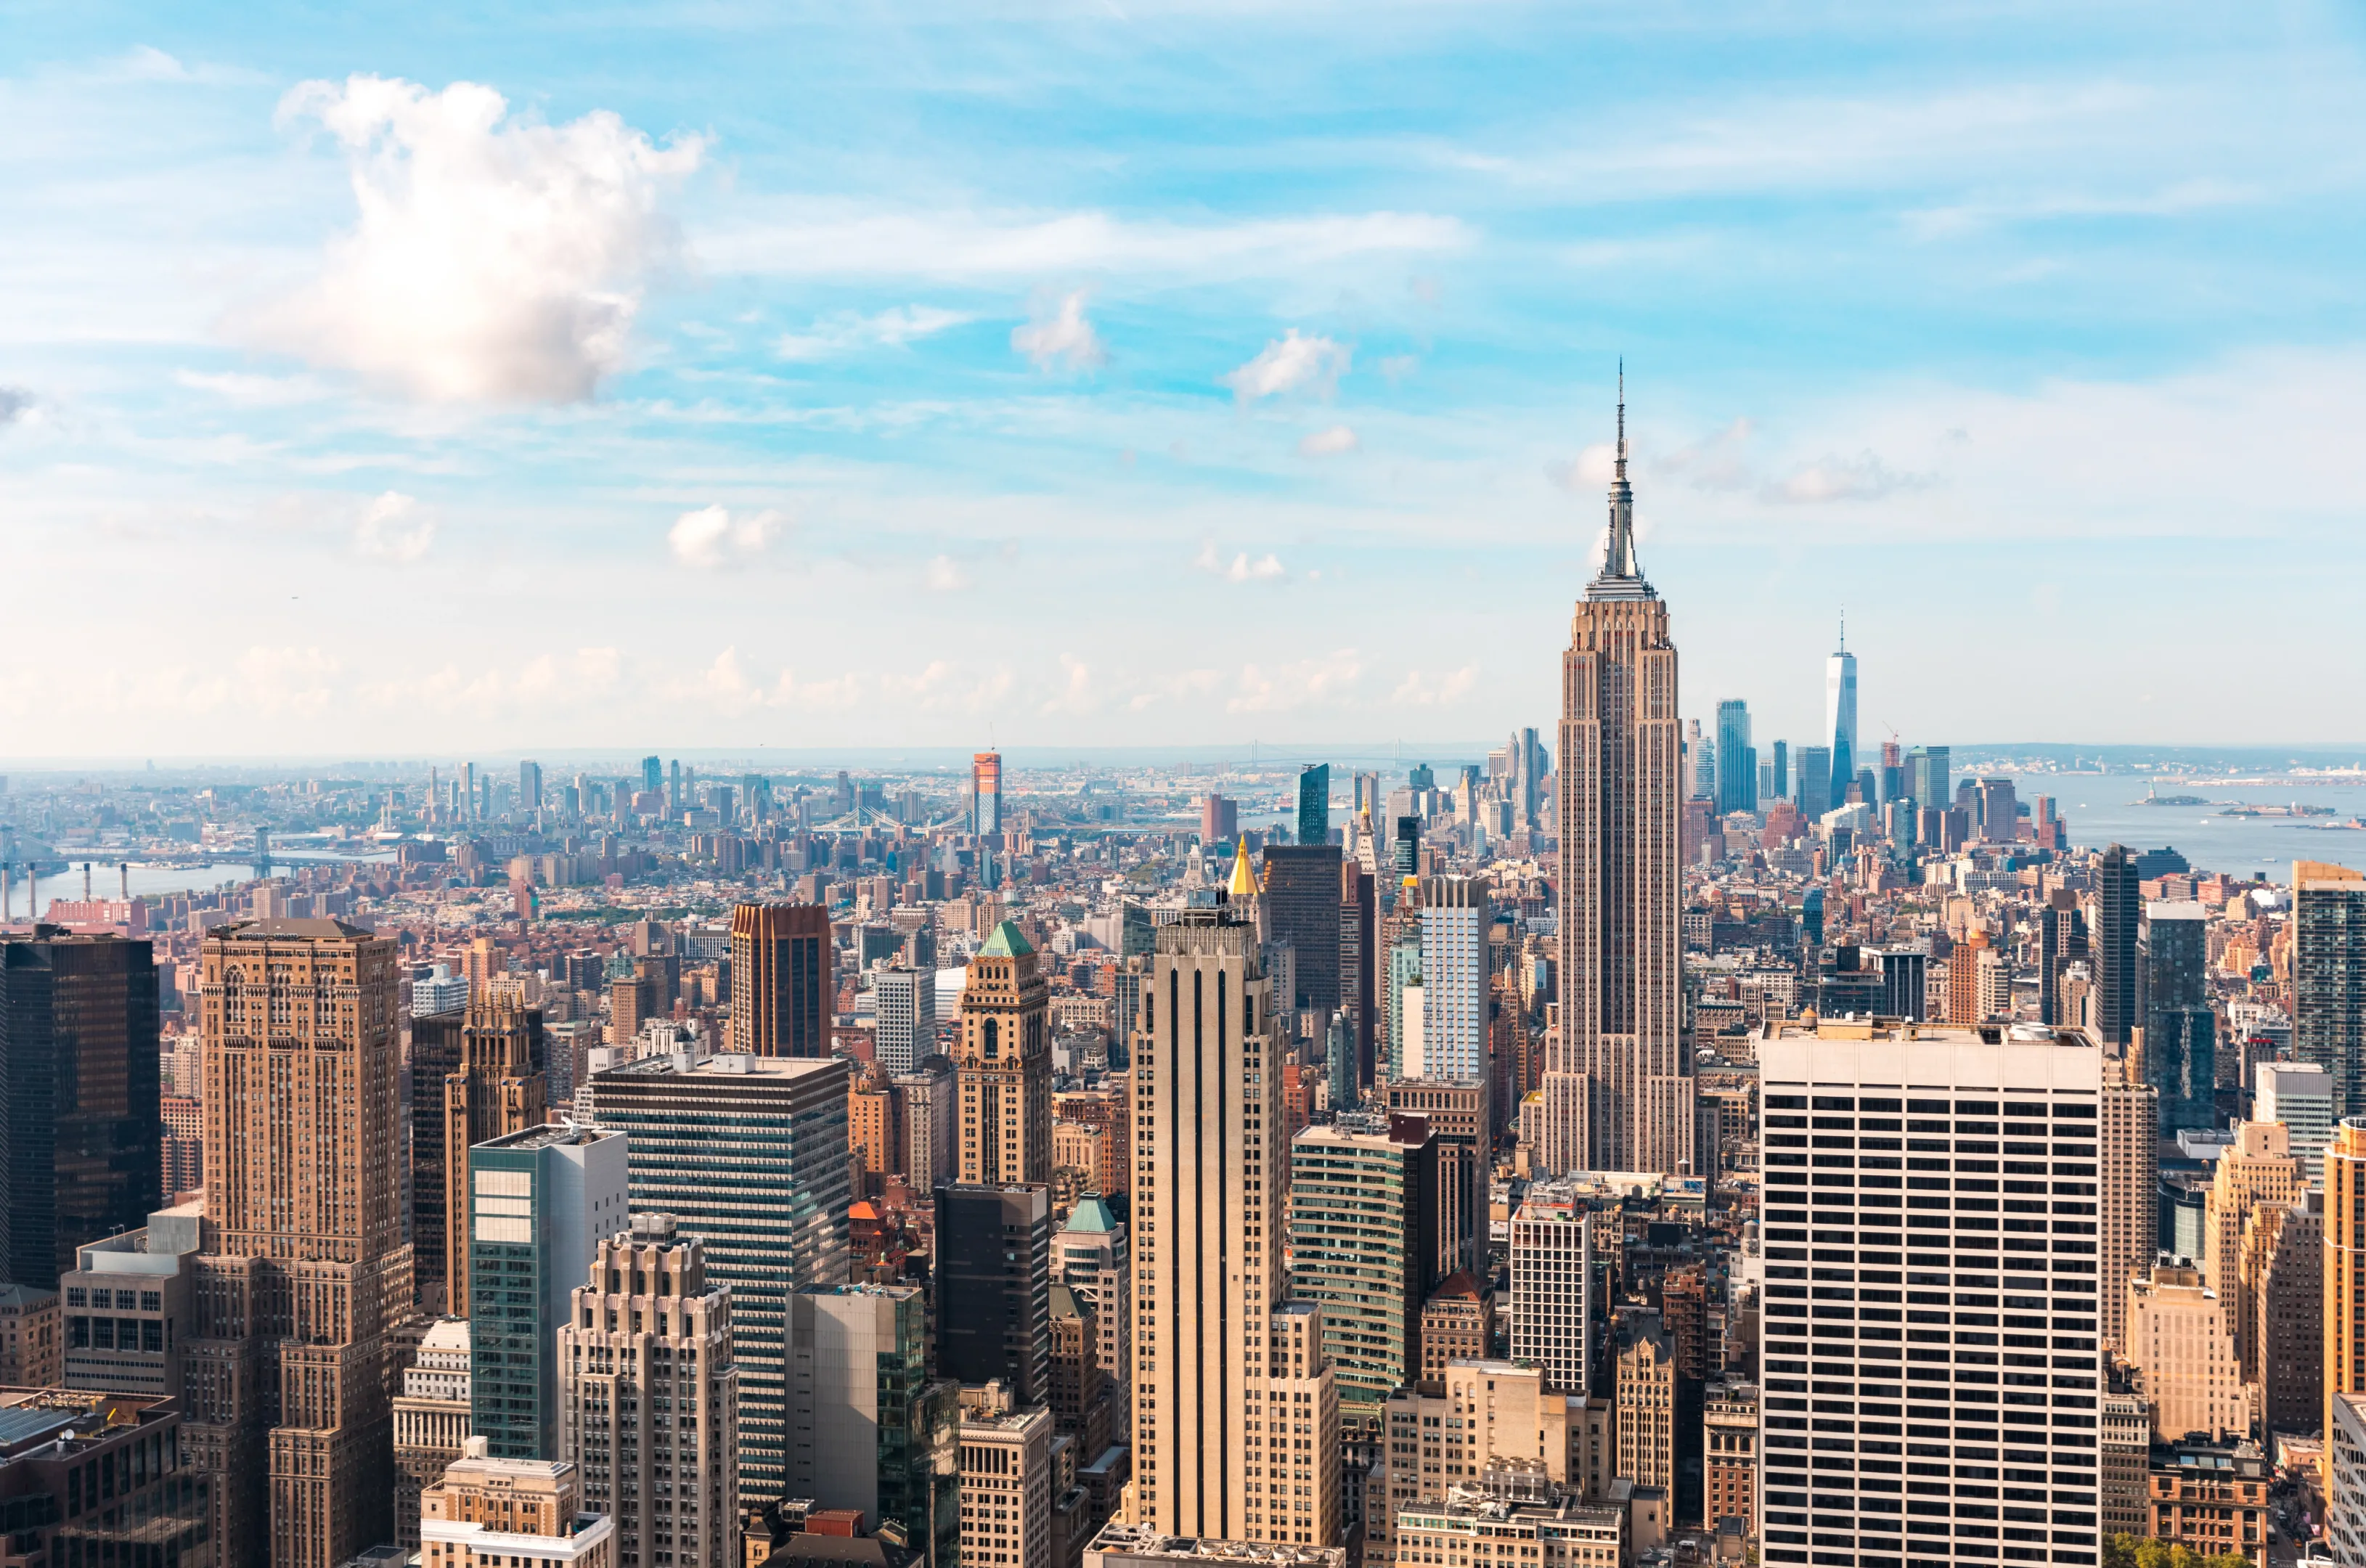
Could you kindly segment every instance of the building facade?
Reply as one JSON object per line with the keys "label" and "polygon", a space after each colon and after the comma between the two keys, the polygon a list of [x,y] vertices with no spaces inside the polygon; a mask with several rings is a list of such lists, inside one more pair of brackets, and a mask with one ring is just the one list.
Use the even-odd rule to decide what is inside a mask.
{"label": "building facade", "polygon": [[1635,558],[1631,490],[1627,480],[1622,394],[1607,549],[1602,568],[1574,609],[1570,649],[1563,657],[1559,750],[1560,1031],[1548,1039],[1541,1161],[1551,1174],[1581,1169],[1691,1170],[1694,1157],[1693,1083],[1681,1037],[1680,818],[1684,798],[1676,654],[1666,605],[1644,578]]}
{"label": "building facade", "polygon": [[559,1458],[560,1393],[557,1334],[569,1322],[570,1299],[602,1238],[628,1221],[627,1139],[614,1131],[550,1124],[496,1138],[469,1149],[467,1177],[460,1184],[470,1204],[458,1226],[468,1241],[466,1273],[472,1301],[472,1434],[488,1438],[492,1458],[548,1460]]}
{"label": "building facade", "polygon": [[895,1525],[916,1551],[940,1563],[952,1562],[960,1544],[957,1384],[929,1376],[926,1300],[913,1286],[844,1286],[798,1292],[790,1299],[789,1416],[797,1439],[789,1449],[785,1495],[862,1512],[866,1529]]}
{"label": "building facade", "polygon": [[1048,991],[1036,953],[1014,922],[998,923],[969,966],[961,1003],[961,1032],[954,1057],[959,1081],[958,1180],[975,1185],[1049,1181],[1051,1169],[1051,1056],[1046,1015]]}
{"label": "building facade", "polygon": [[729,1563],[736,1555],[738,1517],[738,1371],[734,1353],[731,1291],[706,1279],[704,1245],[697,1237],[678,1235],[671,1215],[641,1214],[600,1242],[555,1338],[561,1384],[561,1454],[580,1478],[587,1509],[614,1521],[618,1568]]}
{"label": "building facade", "polygon": [[216,1533],[227,1562],[271,1561],[278,1568],[332,1568],[393,1536],[391,1423],[385,1373],[387,1331],[413,1300],[410,1247],[402,1240],[395,943],[332,919],[265,919],[217,928],[203,943],[208,1248],[197,1257],[197,1318],[183,1367],[189,1407],[184,1439],[218,1480]]}
{"label": "building facade", "polygon": [[1417,1118],[1349,1114],[1299,1133],[1290,1145],[1289,1216],[1292,1294],[1323,1305],[1325,1343],[1346,1421],[1376,1427],[1388,1393],[1421,1375],[1421,1310],[1437,1273],[1437,1154],[1426,1123]]}
{"label": "building facade", "polygon": [[976,1186],[947,1183],[935,1189],[937,1364],[941,1375],[966,1385],[1000,1380],[1020,1405],[1038,1405],[1049,1398],[1050,1304],[1053,1235],[1049,1189],[1043,1185]]}
{"label": "building facade", "polygon": [[[1291,1309],[1283,1263],[1285,1148],[1273,993],[1260,968],[1255,929],[1228,908],[1189,908],[1159,931],[1132,1056],[1135,1151],[1133,1463],[1136,1518],[1167,1535],[1327,1545],[1338,1511],[1337,1403],[1322,1349],[1319,1308]],[[1316,1439],[1297,1465],[1267,1459],[1270,1443]],[[1319,1429],[1326,1409],[1334,1427],[1327,1444]],[[1266,1429],[1276,1424],[1310,1428],[1295,1434]]]}
{"label": "building facade", "polygon": [[822,1058],[831,1055],[831,1026],[836,992],[835,951],[828,909],[812,904],[740,904],[734,908],[730,936],[733,979],[727,1040],[733,1051],[762,1056]]}
{"label": "building facade", "polygon": [[788,1495],[787,1336],[789,1304],[796,1292],[844,1282],[850,1267],[851,1160],[848,1134],[848,1067],[844,1060],[728,1055],[701,1059],[651,1056],[597,1074],[592,1082],[597,1123],[629,1138],[632,1212],[673,1214],[682,1232],[703,1239],[708,1279],[731,1287],[736,1361],[740,1371],[740,1483],[742,1501],[753,1506]]}
{"label": "building facade", "polygon": [[[1869,1568],[1920,1562],[1993,1562],[2001,1547],[2074,1565],[2098,1562],[2095,1406],[2101,1394],[2095,1338],[2097,1137],[2104,1054],[2079,1032],[1958,1030],[1829,1021],[1813,1032],[1787,1025],[1759,1043],[1764,1098],[1764,1303],[1762,1450],[1764,1559],[1771,1564],[1811,1562],[1813,1552],[1843,1553]],[[1909,1438],[1917,1461],[2048,1469],[2047,1517],[1999,1518],[1995,1501],[1906,1504]],[[1938,1280],[1966,1336],[1945,1364],[1926,1357],[1945,1329],[1917,1327],[1939,1306]],[[1810,1442],[1850,1453],[1855,1469],[1844,1476],[1810,1466]],[[1812,1137],[1825,1163],[1808,1170]],[[1908,1334],[1926,1353],[1908,1359]],[[1837,1318],[1843,1292],[1853,1317]],[[1989,1339],[2010,1329],[2011,1347]]]}

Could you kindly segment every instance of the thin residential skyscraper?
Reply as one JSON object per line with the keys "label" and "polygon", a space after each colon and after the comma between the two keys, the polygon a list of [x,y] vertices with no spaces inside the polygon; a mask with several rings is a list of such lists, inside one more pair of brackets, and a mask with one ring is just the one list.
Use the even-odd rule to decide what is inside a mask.
{"label": "thin residential skyscraper", "polygon": [[1684,795],[1676,651],[1670,638],[1668,607],[1642,575],[1634,553],[1632,496],[1627,476],[1622,376],[1616,474],[1609,496],[1610,525],[1603,566],[1574,609],[1571,646],[1564,656],[1560,746],[1560,1031],[1546,1064],[1544,1157],[1547,1169],[1690,1170],[1694,1156],[1694,1096],[1680,1034],[1680,816]]}

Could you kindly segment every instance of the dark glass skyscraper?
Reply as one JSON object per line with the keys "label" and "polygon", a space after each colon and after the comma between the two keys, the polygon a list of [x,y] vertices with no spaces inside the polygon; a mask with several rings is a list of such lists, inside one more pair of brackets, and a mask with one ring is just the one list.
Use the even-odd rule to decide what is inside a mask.
{"label": "dark glass skyscraper", "polygon": [[1797,753],[1797,794],[1795,797],[1802,812],[1812,820],[1821,816],[1830,807],[1826,805],[1831,794],[1832,756],[1829,746],[1801,747]]}
{"label": "dark glass skyscraper", "polygon": [[2184,1129],[2214,1126],[2214,1017],[2207,984],[2207,925],[2205,909],[2198,903],[2155,902],[2146,907],[2139,937],[2139,1005],[2144,1023],[2144,1077],[2158,1091],[2158,1125],[2164,1135]]}
{"label": "dark glass skyscraper", "polygon": [[6,1190],[0,1206],[0,1235],[10,1280],[52,1290],[62,1273],[74,1269],[78,1247],[141,1224],[160,1200],[159,1000],[151,942],[111,936],[65,935],[47,927],[44,934],[0,941],[0,1062],[6,1069]]}
{"label": "dark glass skyscraper", "polygon": [[2096,1033],[2105,1043],[2126,1045],[2138,1021],[2137,942],[2143,908],[2137,867],[2127,847],[2114,843],[2103,852],[2095,874],[2096,919],[2090,939],[2094,987],[2093,1018]]}
{"label": "dark glass skyscraper", "polygon": [[1329,769],[1327,764],[1309,764],[1302,768],[1298,782],[1296,840],[1299,845],[1322,845],[1329,842],[1329,805],[1328,789]]}
{"label": "dark glass skyscraper", "polygon": [[1718,772],[1717,807],[1720,814],[1757,811],[1758,755],[1752,743],[1750,717],[1745,702],[1729,699],[1719,704],[1717,714],[1716,756]]}
{"label": "dark glass skyscraper", "polygon": [[1265,889],[1268,919],[1268,937],[1289,941],[1295,948],[1293,992],[1286,1004],[1293,1010],[1316,1011],[1318,1031],[1341,1004],[1341,850],[1335,845],[1317,843],[1268,846],[1264,854]]}
{"label": "dark glass skyscraper", "polygon": [[935,1189],[937,1349],[940,1374],[969,1385],[1002,1379],[1021,1406],[1049,1399],[1051,1216],[1049,1189],[1042,1183],[980,1185],[946,1183]]}

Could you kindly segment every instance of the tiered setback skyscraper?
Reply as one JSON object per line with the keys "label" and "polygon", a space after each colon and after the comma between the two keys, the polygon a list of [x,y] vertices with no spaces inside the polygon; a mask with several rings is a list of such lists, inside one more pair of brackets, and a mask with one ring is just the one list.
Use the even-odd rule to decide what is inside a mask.
{"label": "tiered setback skyscraper", "polygon": [[828,910],[817,906],[793,904],[740,904],[734,908],[730,936],[733,980],[728,1040],[732,1051],[763,1056],[824,1058],[831,1055],[831,1021],[835,1001],[835,953]]}
{"label": "tiered setback skyscraper", "polygon": [[1230,908],[1185,909],[1177,923],[1160,927],[1134,1048],[1134,1518],[1164,1535],[1328,1545],[1339,1517],[1335,1390],[1323,1351],[1320,1307],[1285,1301],[1285,1131],[1271,984],[1261,972],[1255,929]]}
{"label": "tiered setback skyscraper", "polygon": [[1546,1066],[1543,1162],[1547,1169],[1689,1170],[1694,1157],[1693,1086],[1680,1036],[1680,816],[1683,800],[1677,655],[1670,637],[1668,611],[1635,560],[1621,396],[1616,477],[1610,493],[1610,527],[1604,564],[1574,610],[1570,650],[1564,655],[1560,748],[1560,1028]]}
{"label": "tiered setback skyscraper", "polygon": [[656,1568],[664,1563],[727,1564],[735,1553],[738,1514],[738,1374],[733,1350],[730,1290],[706,1280],[704,1246],[697,1237],[677,1235],[672,1215],[642,1214],[626,1230],[600,1242],[584,1282],[572,1290],[569,1322],[555,1337],[563,1390],[563,1458],[577,1467],[588,1510],[618,1520],[621,1568]]}
{"label": "tiered setback skyscraper", "polygon": [[1036,953],[1013,921],[997,925],[969,966],[961,1005],[961,1036],[954,1054],[960,1084],[959,1180],[968,1184],[1047,1183],[1051,1170],[1051,1058],[1046,1010],[1048,992]]}
{"label": "tiered setback skyscraper", "polygon": [[401,1236],[395,943],[332,919],[259,919],[219,929],[204,942],[202,991],[207,1150],[206,1216],[214,1245],[199,1258],[197,1336],[185,1370],[193,1420],[188,1438],[227,1493],[241,1494],[267,1474],[268,1537],[257,1540],[251,1501],[225,1505],[223,1562],[331,1568],[392,1537],[392,1460],[385,1331],[411,1303],[411,1251]]}
{"label": "tiered setback skyscraper", "polygon": [[[541,1016],[509,997],[487,994],[472,1001],[463,1017],[461,1060],[440,1084],[445,1120],[440,1145],[445,1167],[435,1174],[445,1200],[443,1235],[445,1254],[438,1272],[446,1284],[449,1314],[470,1316],[469,1278],[471,1196],[468,1185],[472,1147],[543,1125],[546,1108],[546,1078],[533,1061],[540,1049]],[[553,1457],[546,1453],[511,1452],[495,1435],[495,1457]]]}

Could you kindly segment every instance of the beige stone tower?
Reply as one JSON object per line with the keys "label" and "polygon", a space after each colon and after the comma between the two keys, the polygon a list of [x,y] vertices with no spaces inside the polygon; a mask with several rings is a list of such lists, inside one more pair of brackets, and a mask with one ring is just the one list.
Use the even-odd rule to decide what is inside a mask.
{"label": "beige stone tower", "polygon": [[2101,1340],[2114,1348],[2126,1349],[2127,1281],[2148,1273],[2158,1251],[2158,1089],[2146,1083],[2128,1081],[2125,1061],[2106,1063],[2099,1100],[2099,1312]]}
{"label": "beige stone tower", "polygon": [[193,1448],[220,1476],[223,1562],[270,1562],[277,1568],[332,1568],[393,1536],[391,1432],[385,1332],[411,1302],[411,1255],[401,1236],[395,943],[332,919],[267,919],[220,928],[204,942],[202,993],[207,1149],[206,1219],[209,1247],[198,1257],[197,1319],[186,1371]]}
{"label": "beige stone tower", "polygon": [[[2211,1186],[2204,1194],[2208,1282],[2215,1293],[2230,1332],[2242,1326],[2242,1247],[2245,1229],[2255,1212],[2263,1207],[2288,1208],[2302,1185],[2298,1160],[2290,1153],[2288,1130],[2282,1122],[2238,1122],[2234,1142],[2217,1159]],[[2254,1367],[2251,1346],[2237,1342],[2244,1367]]]}
{"label": "beige stone tower", "polygon": [[462,1030],[462,1056],[458,1069],[445,1076],[444,1086],[445,1223],[443,1268],[449,1315],[469,1315],[469,1151],[474,1145],[542,1125],[546,1118],[546,1078],[532,1063],[533,1037],[540,1023],[515,996],[486,988],[468,1006]]}
{"label": "beige stone tower", "polygon": [[965,1184],[1048,1182],[1052,1168],[1051,1066],[1046,985],[1040,973],[1038,955],[1015,923],[998,923],[969,966],[961,1005],[961,1036],[954,1055],[960,1085],[959,1179]]}
{"label": "beige stone tower", "polygon": [[1694,1168],[1693,1084],[1680,1043],[1680,821],[1683,798],[1677,655],[1670,637],[1668,607],[1643,578],[1634,554],[1631,492],[1627,479],[1622,389],[1609,526],[1603,567],[1576,606],[1563,666],[1559,775],[1560,1028],[1546,1061],[1542,1159],[1549,1173],[1587,1168],[1676,1172]]}
{"label": "beige stone tower", "polygon": [[1329,1546],[1340,1515],[1336,1392],[1322,1346],[1322,1311],[1312,1303],[1290,1303],[1284,1261],[1287,1153],[1270,983],[1262,973],[1254,927],[1229,908],[1185,909],[1179,921],[1159,928],[1134,1042],[1133,1427],[1135,1521],[1166,1535]]}
{"label": "beige stone tower", "polygon": [[[726,1564],[735,1556],[738,1520],[739,1402],[729,1286],[707,1282],[703,1242],[676,1235],[672,1215],[636,1214],[630,1230],[600,1242],[587,1282],[573,1291],[569,1321],[558,1333],[562,1454],[580,1477],[586,1510],[616,1518],[623,1562],[629,1564]],[[670,1512],[635,1509],[631,1501],[670,1495]]]}

